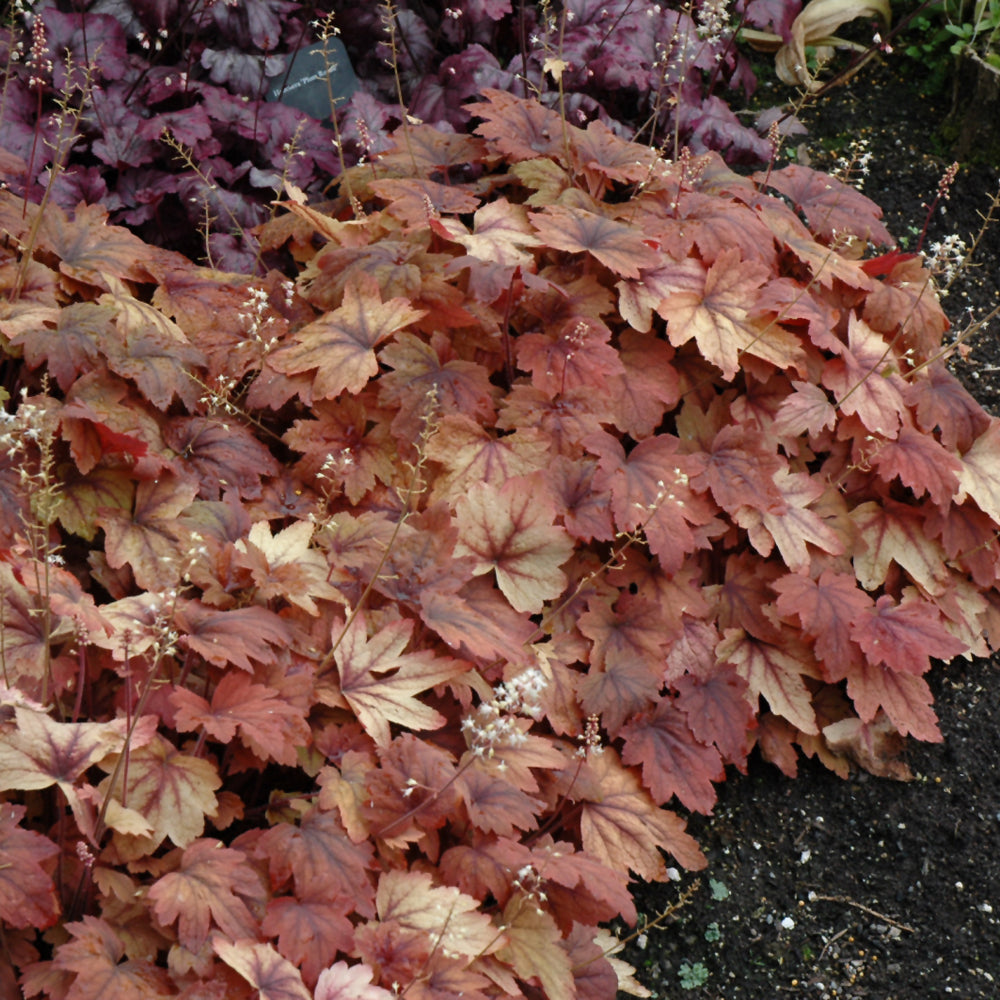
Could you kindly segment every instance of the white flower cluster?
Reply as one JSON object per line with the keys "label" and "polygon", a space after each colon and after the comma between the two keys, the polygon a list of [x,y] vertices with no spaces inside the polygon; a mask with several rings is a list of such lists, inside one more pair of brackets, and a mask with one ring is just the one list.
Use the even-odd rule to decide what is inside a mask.
{"label": "white flower cluster", "polygon": [[946,284],[950,283],[958,272],[964,265],[968,255],[968,248],[964,240],[955,234],[950,234],[942,240],[931,243],[929,248],[930,253],[926,255],[927,264],[930,270]]}
{"label": "white flower cluster", "polygon": [[547,681],[542,671],[532,666],[511,679],[494,686],[492,700],[478,706],[474,713],[463,719],[462,726],[470,747],[477,756],[492,758],[503,748],[516,746],[525,742],[526,735],[520,723],[524,716],[536,719],[542,715],[541,696],[547,685]]}

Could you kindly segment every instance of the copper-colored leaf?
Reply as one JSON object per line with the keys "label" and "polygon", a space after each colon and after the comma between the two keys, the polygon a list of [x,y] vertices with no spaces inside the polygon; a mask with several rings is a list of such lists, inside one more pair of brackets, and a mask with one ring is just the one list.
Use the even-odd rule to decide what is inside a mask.
{"label": "copper-colored leaf", "polygon": [[226,940],[219,935],[214,935],[212,945],[217,955],[258,991],[256,1000],[313,1000],[312,994],[306,987],[299,972],[293,964],[284,958],[269,944],[253,941],[238,941],[234,943]]}
{"label": "copper-colored leaf", "polygon": [[[467,664],[437,657],[429,650],[404,653],[413,629],[413,620],[403,619],[388,624],[373,636],[367,637],[365,616],[358,615],[337,645],[335,656],[340,678],[339,690],[375,742],[386,747],[391,740],[390,723],[396,723],[410,729],[436,729],[444,723],[444,717],[418,700],[415,696],[438,684],[459,676],[467,670]],[[323,700],[323,691],[321,687],[317,695]]]}
{"label": "copper-colored leaf", "polygon": [[395,298],[383,303],[377,280],[368,276],[359,276],[348,282],[344,290],[343,305],[296,332],[293,346],[280,349],[271,356],[270,362],[278,371],[291,374],[315,370],[314,391],[317,398],[333,398],[344,391],[359,393],[378,370],[375,347],[394,333],[422,317],[426,312],[411,307],[407,299]]}
{"label": "copper-colored leaf", "polygon": [[670,852],[685,867],[692,870],[704,868],[707,862],[696,842],[684,829],[684,821],[673,812],[659,808],[641,786],[635,773],[622,765],[613,749],[605,747],[601,755],[590,755],[587,765],[600,787],[600,797],[583,801],[581,816],[581,835],[585,851],[612,869],[619,872],[634,871],[641,879],[656,881],[665,878],[665,865],[659,848]]}
{"label": "copper-colored leaf", "polygon": [[185,556],[188,535],[177,520],[181,512],[191,503],[197,492],[197,486],[166,475],[157,480],[140,482],[137,490],[134,509],[131,514],[110,508],[103,509],[97,517],[106,534],[105,551],[110,565],[116,569],[128,565],[139,585],[147,591],[159,591],[177,581]]}
{"label": "copper-colored leaf", "polygon": [[476,557],[474,572],[480,575],[495,570],[498,585],[516,611],[532,613],[540,611],[545,601],[559,596],[566,585],[566,578],[560,567],[571,555],[573,544],[565,529],[554,524],[555,507],[528,476],[509,479],[500,489],[485,483],[475,484],[458,502],[455,512],[460,535],[455,555],[470,555]]}
{"label": "copper-colored leaf", "polygon": [[193,952],[200,950],[208,939],[213,926],[234,940],[258,937],[259,923],[250,908],[262,906],[266,892],[256,871],[248,862],[243,852],[225,847],[217,840],[204,838],[194,841],[182,854],[178,868],[157,880],[148,891],[157,920],[166,927],[177,921],[177,938],[183,946]]}
{"label": "copper-colored leaf", "polygon": [[394,921],[404,928],[425,932],[446,955],[460,955],[468,958],[493,952],[499,943],[497,929],[488,916],[478,910],[479,901],[451,886],[435,885],[431,876],[423,872],[390,870],[380,876],[376,899],[378,917],[382,922]]}
{"label": "copper-colored leaf", "polygon": [[110,778],[101,783],[100,790],[104,795],[112,794],[121,804],[142,814],[154,830],[149,837],[140,838],[133,846],[140,856],[149,855],[166,837],[179,847],[186,847],[203,833],[206,815],[214,815],[216,808],[215,791],[222,785],[215,766],[210,761],[181,753],[167,740],[158,734],[145,746],[131,750],[124,791],[119,781],[112,789]]}
{"label": "copper-colored leaf", "polygon": [[660,260],[659,254],[644,241],[642,232],[638,228],[580,208],[571,209],[560,205],[549,205],[541,212],[533,215],[532,221],[538,234],[547,245],[559,250],[588,253],[619,277],[639,278],[640,269],[654,267]]}
{"label": "copper-colored leaf", "polygon": [[32,830],[24,829],[19,825],[26,812],[26,806],[3,802],[0,806],[0,918],[11,927],[44,929],[55,923],[61,911],[51,875],[42,865],[60,852],[58,848],[51,840]]}

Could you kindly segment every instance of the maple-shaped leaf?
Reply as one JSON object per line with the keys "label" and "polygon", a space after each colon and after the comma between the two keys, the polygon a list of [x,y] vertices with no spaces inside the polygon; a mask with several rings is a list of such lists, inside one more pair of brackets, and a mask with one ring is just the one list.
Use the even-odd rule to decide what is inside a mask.
{"label": "maple-shaped leaf", "polygon": [[821,387],[809,383],[792,380],[795,391],[784,399],[772,425],[773,432],[779,436],[794,438],[807,433],[814,437],[819,435],[823,430],[834,427],[837,417],[836,410],[827,394]]}
{"label": "maple-shaped leaf", "polygon": [[849,321],[847,346],[841,348],[839,356],[825,363],[821,382],[837,396],[837,406],[845,414],[856,414],[871,433],[883,435],[888,438],[896,438],[905,408],[903,393],[905,383],[899,374],[893,372],[894,357],[888,345],[881,335],[852,313]]}
{"label": "maple-shaped leaf", "polygon": [[547,459],[545,443],[533,429],[526,429],[501,437],[488,433],[481,423],[461,414],[450,414],[442,419],[426,447],[425,456],[443,465],[445,471],[434,479],[431,500],[446,499],[453,502],[475,483],[484,482],[499,488],[510,478],[531,473],[543,467]]}
{"label": "maple-shaped leaf", "polygon": [[971,448],[962,455],[962,469],[959,475],[960,492],[955,498],[956,503],[961,503],[967,496],[972,498],[982,511],[990,516],[994,522],[1000,524],[1000,419],[993,419],[986,430],[977,437]]}
{"label": "maple-shaped leaf", "polygon": [[493,584],[479,577],[456,592],[431,589],[421,592],[419,613],[422,621],[450,646],[463,654],[490,660],[502,658],[510,662],[517,662],[526,658],[525,645],[534,633],[535,628],[528,616],[514,611]]}
{"label": "maple-shaped leaf", "polygon": [[125,742],[123,725],[114,723],[80,723],[58,722],[45,713],[18,706],[14,710],[15,725],[0,730],[0,791],[13,789],[28,790],[42,789],[56,783],[68,794],[72,794],[73,786],[88,769],[122,748]]}
{"label": "maple-shaped leaf", "polygon": [[922,371],[923,377],[912,378],[906,386],[906,401],[912,408],[915,404],[917,425],[925,431],[939,431],[942,444],[947,448],[966,454],[978,438],[990,428],[991,419],[955,376],[943,365],[932,365]]}
{"label": "maple-shaped leaf", "polygon": [[635,279],[639,277],[640,269],[654,267],[660,260],[659,254],[644,241],[642,230],[635,227],[581,208],[570,208],[560,205],[549,205],[541,212],[533,213],[532,222],[536,231],[546,245],[562,251],[588,253],[618,276]]}
{"label": "maple-shaped leaf", "polygon": [[719,660],[733,665],[748,684],[750,692],[755,698],[761,696],[765,698],[772,711],[791,722],[804,733],[816,735],[819,731],[810,691],[804,679],[818,673],[815,662],[811,661],[805,649],[793,646],[786,648],[757,640],[740,629],[728,629],[715,652]]}
{"label": "maple-shaped leaf", "polygon": [[491,145],[513,161],[528,160],[544,157],[559,159],[564,151],[564,131],[566,124],[559,114],[536,101],[521,99],[507,92],[485,87],[481,92],[482,100],[468,108],[473,115],[484,120],[474,129],[478,134],[491,141]]}
{"label": "maple-shaped leaf", "polygon": [[748,751],[748,735],[755,726],[755,714],[746,696],[747,684],[734,668],[724,665],[714,666],[706,677],[691,672],[678,678],[672,683],[678,693],[676,706],[682,713],[693,735],[704,745],[715,743],[726,762],[742,766]]}
{"label": "maple-shaped leaf", "polygon": [[651,712],[645,712],[626,723],[620,732],[625,744],[622,753],[622,763],[642,766],[643,781],[658,804],[666,804],[675,794],[685,808],[710,815],[716,799],[713,783],[725,778],[722,760],[717,750],[696,740],[683,714],[672,700],[663,698]]}
{"label": "maple-shaped leaf", "polygon": [[369,875],[374,849],[371,841],[352,842],[335,813],[312,809],[297,826],[282,821],[271,827],[254,841],[251,851],[254,857],[268,862],[273,888],[281,887],[294,877],[296,894],[304,898],[314,891],[328,891],[331,898],[340,895],[351,897],[356,911],[364,916],[371,916],[374,891]]}
{"label": "maple-shaped leaf", "polygon": [[497,929],[488,916],[478,910],[479,901],[451,886],[435,885],[431,876],[424,872],[391,870],[381,874],[376,895],[376,909],[381,922],[393,921],[402,927],[426,933],[446,955],[461,955],[469,958],[494,952],[499,944]]}
{"label": "maple-shaped leaf", "polygon": [[143,395],[160,410],[168,409],[175,395],[190,409],[194,409],[203,390],[189,375],[192,370],[205,364],[205,357],[188,339],[180,328],[151,304],[135,298],[121,281],[110,277],[111,293],[101,297],[100,302],[114,305],[117,311],[117,334],[104,339],[102,346],[110,369],[125,378],[132,380]]}
{"label": "maple-shaped leaf", "polygon": [[[333,640],[336,644],[335,658],[339,675],[339,691],[368,733],[379,746],[386,747],[391,739],[390,724],[395,723],[410,729],[436,729],[446,722],[444,717],[418,700],[416,695],[466,672],[469,666],[464,662],[437,657],[429,650],[404,653],[413,629],[413,620],[403,619],[388,623],[369,639],[365,616],[359,613],[341,637],[342,626],[334,625]],[[330,697],[320,682],[316,692],[321,702],[330,703]]]}
{"label": "maple-shaped leaf", "polygon": [[661,627],[659,610],[655,604],[639,599],[629,601],[627,594],[622,596],[614,610],[607,601],[590,600],[587,611],[577,618],[579,630],[593,642],[590,654],[590,670],[579,682],[578,689],[581,705],[587,714],[600,714],[602,723],[609,732],[617,735],[627,717],[648,708],[657,698],[661,688],[665,651],[672,629]]}
{"label": "maple-shaped leaf", "polygon": [[838,682],[856,661],[857,656],[851,640],[851,627],[872,605],[872,599],[858,586],[854,575],[825,570],[816,581],[801,573],[791,573],[774,580],[770,585],[778,593],[777,608],[783,615],[797,615],[805,634],[815,638],[815,651],[826,667],[828,679]]}
{"label": "maple-shaped leaf", "polygon": [[371,276],[359,275],[350,279],[344,289],[343,303],[337,308],[297,331],[292,346],[277,349],[270,357],[270,364],[280,372],[292,374],[316,370],[313,386],[317,398],[332,398],[344,391],[358,394],[379,370],[374,348],[384,340],[425,315],[425,311],[412,308],[406,298],[395,298],[383,303],[377,280]]}
{"label": "maple-shaped leaf", "polygon": [[241,741],[259,758],[290,766],[297,762],[297,748],[307,746],[310,736],[310,730],[301,710],[284,699],[275,688],[254,683],[246,673],[228,673],[220,681],[212,695],[211,704],[193,692],[179,687],[171,693],[170,700],[176,711],[175,727],[181,731],[192,731],[202,728],[209,737],[223,743],[229,743],[238,731]]}
{"label": "maple-shaped leaf", "polygon": [[958,490],[959,476],[964,468],[962,461],[932,437],[909,426],[902,426],[896,440],[885,442],[874,454],[871,461],[886,482],[891,482],[895,476],[918,497],[927,493],[937,505],[946,506]]}
{"label": "maple-shaped leaf", "polygon": [[268,902],[266,915],[261,926],[263,933],[271,939],[277,938],[277,946],[280,953],[299,968],[307,984],[316,984],[318,978],[322,979],[321,971],[332,962],[338,952],[346,954],[351,951],[354,938],[354,927],[348,916],[353,909],[353,901],[348,897],[329,897],[323,888],[304,891],[301,899],[289,896],[274,898]]}
{"label": "maple-shaped leaf", "polygon": [[671,344],[678,348],[694,338],[702,355],[720,369],[725,380],[731,380],[740,369],[742,355],[748,354],[769,362],[780,369],[798,366],[805,358],[798,338],[778,325],[766,323],[751,316],[758,290],[770,276],[770,270],[757,261],[743,261],[736,248],[723,251],[704,275],[704,285],[696,290],[675,292],[663,299],[655,308],[668,321],[667,334]]}
{"label": "maple-shaped leaf", "polygon": [[254,668],[251,660],[265,662],[274,657],[275,649],[290,646],[293,632],[283,618],[268,609],[260,606],[222,610],[191,600],[177,602],[175,622],[181,635],[181,644],[192,650],[214,665],[220,667],[230,663],[252,673]]}
{"label": "maple-shaped leaf", "polygon": [[640,333],[634,330],[626,330],[618,336],[620,365],[624,368],[624,375],[611,378],[608,389],[616,404],[615,425],[637,441],[652,435],[661,422],[665,411],[678,403],[681,394],[679,377],[675,368],[671,362],[675,352],[669,343]]}
{"label": "maple-shaped leaf", "polygon": [[178,519],[197,494],[198,486],[165,474],[157,480],[141,482],[137,488],[133,512],[128,513],[110,508],[102,509],[98,515],[98,523],[106,533],[105,551],[109,565],[116,569],[129,566],[139,586],[150,591],[158,591],[174,582],[179,575],[186,553],[188,537]]}
{"label": "maple-shaped leaf", "polygon": [[925,513],[920,509],[886,499],[879,502],[867,501],[850,511],[850,518],[859,530],[864,549],[854,554],[853,562],[858,581],[865,590],[875,591],[886,582],[890,563],[894,562],[905,570],[929,593],[938,593],[944,588],[946,576],[944,554],[939,541],[928,536],[925,527]]}
{"label": "maple-shaped leaf", "polygon": [[456,556],[470,555],[476,559],[473,572],[479,575],[495,571],[498,586],[515,610],[534,614],[540,611],[545,601],[560,596],[568,582],[560,567],[572,555],[573,543],[565,529],[554,524],[555,506],[531,477],[514,477],[498,488],[486,483],[477,483],[457,502],[455,514],[460,536],[455,551]]}
{"label": "maple-shaped leaf", "polygon": [[384,178],[369,182],[369,189],[386,203],[386,213],[401,220],[409,227],[425,227],[433,220],[442,215],[446,216],[467,214],[476,210],[480,201],[472,192],[463,186],[441,183],[425,177]]}
{"label": "maple-shaped leaf", "polygon": [[716,501],[723,509],[733,513],[745,506],[776,515],[784,515],[788,508],[788,503],[776,480],[780,473],[787,472],[787,461],[769,446],[766,437],[751,427],[730,424],[721,428],[713,439],[710,451],[706,453],[707,464],[704,472],[692,478],[692,486],[698,490],[710,489]]}
{"label": "maple-shaped leaf", "polygon": [[617,352],[608,342],[611,332],[605,324],[587,318],[573,318],[552,333],[527,333],[517,338],[516,349],[518,365],[521,369],[532,371],[532,384],[553,396],[579,387],[604,388],[606,379],[624,375],[625,371]]}
{"label": "maple-shaped leaf", "polygon": [[893,246],[895,242],[882,223],[882,211],[876,204],[853,187],[827,173],[797,164],[791,164],[783,168],[753,175],[754,179],[778,191],[790,199],[797,210],[806,216],[811,231],[823,239],[832,240],[836,236],[852,235],[864,242]]}
{"label": "maple-shaped leaf", "polygon": [[537,828],[537,817],[544,809],[544,802],[532,798],[509,782],[499,779],[497,775],[475,768],[470,768],[461,774],[457,783],[471,823],[476,829],[506,837],[514,836],[517,830],[525,831]]}
{"label": "maple-shaped leaf", "polygon": [[595,485],[600,489],[611,488],[613,512],[618,530],[629,532],[641,528],[652,550],[669,574],[679,570],[686,555],[700,546],[701,539],[691,528],[711,523],[715,507],[693,492],[690,481],[705,470],[705,463],[701,457],[685,455],[680,450],[680,440],[670,435],[660,434],[642,441],[626,455],[622,442],[604,431],[587,436],[586,448],[600,456],[599,475],[595,477]]}
{"label": "maple-shaped leaf", "polygon": [[386,483],[391,481],[395,471],[388,427],[382,422],[372,421],[372,409],[359,399],[349,397],[333,403],[318,403],[312,411],[316,419],[297,419],[283,436],[284,443],[304,455],[295,467],[308,482],[320,473],[342,488],[352,505],[356,505],[376,484],[376,480]]}
{"label": "maple-shaped leaf", "polygon": [[48,621],[40,612],[41,600],[18,580],[11,565],[0,561],[0,621],[2,625],[3,647],[2,651],[3,677],[6,684],[15,685],[31,696],[42,697],[43,679],[53,671],[62,674],[61,668],[69,665],[60,657],[53,661],[53,645],[71,640],[75,627],[71,618],[52,617]]}
{"label": "maple-shaped leaf", "polygon": [[267,894],[256,871],[248,862],[244,852],[225,847],[218,840],[203,838],[195,841],[183,851],[177,868],[157,880],[148,890],[156,918],[164,926],[171,926],[176,920],[178,941],[192,952],[198,952],[208,939],[212,929],[216,928],[233,940],[258,937],[259,921],[250,908],[261,907]]}
{"label": "maple-shaped leaf", "polygon": [[214,815],[217,807],[215,791],[222,785],[215,765],[210,761],[181,753],[167,740],[158,734],[144,746],[131,749],[123,788],[120,780],[111,788],[111,778],[105,779],[98,788],[104,796],[111,795],[121,804],[140,813],[153,828],[153,833],[147,837],[136,838],[129,845],[137,857],[149,856],[166,837],[179,847],[186,847],[203,834],[206,815]]}
{"label": "maple-shaped leaf", "polygon": [[645,881],[663,881],[666,869],[660,849],[668,851],[685,867],[693,871],[704,868],[707,862],[696,841],[685,830],[685,823],[677,814],[657,806],[641,786],[637,775],[623,765],[613,749],[607,746],[600,755],[589,755],[587,768],[600,790],[599,797],[582,801],[581,832],[584,851],[617,872],[633,871]]}
{"label": "maple-shaped leaf", "polygon": [[44,929],[54,925],[60,914],[60,906],[51,875],[42,865],[59,853],[59,848],[51,840],[32,830],[24,829],[19,825],[26,812],[26,806],[5,802],[0,805],[0,918],[11,927]]}
{"label": "maple-shaped leaf", "polygon": [[517,977],[527,982],[538,981],[547,1000],[576,1000],[577,995],[569,956],[563,945],[562,935],[552,915],[521,896],[515,896],[508,903],[503,912],[504,946],[498,953],[498,958],[513,969]]}
{"label": "maple-shaped leaf", "polygon": [[935,288],[932,276],[920,255],[902,255],[895,262],[885,280],[876,282],[864,301],[862,318],[874,328],[897,340],[904,351],[912,350],[917,361],[922,362],[939,354],[943,335],[951,325],[942,306],[942,299]]}
{"label": "maple-shaped leaf", "polygon": [[752,546],[763,556],[769,556],[775,544],[787,566],[794,572],[809,570],[812,559],[807,542],[830,554],[839,555],[845,551],[844,541],[834,528],[809,507],[827,491],[827,484],[816,480],[807,473],[793,473],[782,467],[774,473],[773,484],[783,498],[785,506],[783,510],[762,509],[756,505],[739,508],[733,517],[748,533]]}
{"label": "maple-shaped leaf", "polygon": [[103,340],[112,334],[115,312],[112,307],[91,302],[72,302],[58,309],[49,309],[30,328],[10,337],[11,346],[23,348],[25,359],[33,369],[45,362],[50,374],[65,392],[79,375],[96,368]]}
{"label": "maple-shaped leaf", "polygon": [[214,934],[212,940],[212,947],[216,954],[250,984],[257,992],[257,1000],[314,1000],[312,993],[307,989],[299,972],[293,964],[283,957],[269,944],[256,941],[242,940],[234,942],[225,940],[220,934]]}
{"label": "maple-shaped leaf", "polygon": [[523,206],[511,203],[505,197],[501,196],[477,210],[473,218],[473,231],[469,233],[457,231],[450,237],[465,247],[468,255],[479,260],[496,263],[510,267],[527,266],[534,260],[528,250],[542,243],[531,227],[527,211]]}
{"label": "maple-shaped leaf", "polygon": [[877,599],[873,607],[866,608],[851,626],[851,636],[862,648],[874,664],[884,664],[894,670],[919,675],[930,669],[930,656],[947,661],[966,651],[966,644],[946,630],[934,605],[920,598],[905,599],[898,604],[890,595],[883,595]]}
{"label": "maple-shaped leaf", "polygon": [[230,488],[235,488],[242,498],[257,498],[261,493],[261,478],[277,475],[280,468],[270,451],[261,444],[246,427],[232,421],[224,422],[216,418],[197,417],[176,417],[167,424],[163,431],[165,443],[178,454],[182,465],[199,483],[201,496],[213,500]]}
{"label": "maple-shaped leaf", "polygon": [[272,536],[268,521],[259,521],[252,526],[245,540],[240,540],[235,545],[238,563],[250,570],[260,599],[283,598],[312,615],[319,615],[319,610],[314,599],[343,601],[341,593],[327,581],[331,571],[322,552],[310,546],[316,526],[306,520],[298,520]]}
{"label": "maple-shaped leaf", "polygon": [[77,281],[107,289],[109,279],[122,279],[142,283],[156,283],[160,271],[186,263],[179,255],[150,246],[123,227],[106,225],[108,213],[106,208],[98,204],[78,206],[72,220],[51,200],[46,206],[38,236],[38,245],[59,258],[59,271]]}
{"label": "maple-shaped leaf", "polygon": [[847,676],[847,690],[862,721],[871,722],[882,708],[902,735],[909,735],[927,742],[941,742],[942,738],[933,709],[933,695],[924,678],[910,673],[895,670],[863,660],[860,665]]}
{"label": "maple-shaped leaf", "polygon": [[362,962],[349,966],[344,962],[337,962],[320,973],[314,993],[315,1000],[392,1000],[396,995],[372,984],[373,970]]}
{"label": "maple-shaped leaf", "polygon": [[82,920],[66,923],[65,928],[72,936],[71,940],[63,941],[55,952],[53,963],[55,969],[76,975],[65,997],[75,1000],[107,1000],[112,997],[118,1000],[146,1000],[156,997],[169,996],[173,986],[167,972],[148,959],[127,957],[125,944],[115,927],[108,920],[85,914]]}

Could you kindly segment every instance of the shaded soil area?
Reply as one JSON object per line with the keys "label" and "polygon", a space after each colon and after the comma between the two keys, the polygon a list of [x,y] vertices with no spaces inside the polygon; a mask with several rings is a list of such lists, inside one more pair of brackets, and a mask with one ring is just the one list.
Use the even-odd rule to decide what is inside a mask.
{"label": "shaded soil area", "polygon": [[[629,945],[625,956],[637,967],[637,979],[659,997],[724,1000],[785,998],[910,1000],[1000,997],[1000,657],[989,661],[956,661],[930,673],[944,743],[908,745],[906,759],[916,779],[904,784],[857,773],[846,782],[812,761],[804,760],[794,781],[755,756],[745,776],[733,773],[721,788],[713,817],[691,817],[690,828],[710,858],[708,870],[675,883],[639,887],[636,903],[647,921],[686,898],[662,929],[653,929]],[[915,249],[940,178],[952,159],[938,132],[950,109],[950,96],[923,95],[917,82],[884,65],[868,71],[801,116],[811,128],[800,154],[826,169],[853,139],[863,139],[872,155],[863,191],[883,208],[888,228],[906,249]],[[949,199],[930,221],[925,245],[955,232],[970,244],[997,188],[1000,169],[980,166],[960,169]],[[952,286],[944,304],[958,331],[1000,303],[1000,225],[981,240],[974,264]],[[995,322],[961,345],[972,351],[948,364],[989,411],[1000,416],[1000,322]]]}

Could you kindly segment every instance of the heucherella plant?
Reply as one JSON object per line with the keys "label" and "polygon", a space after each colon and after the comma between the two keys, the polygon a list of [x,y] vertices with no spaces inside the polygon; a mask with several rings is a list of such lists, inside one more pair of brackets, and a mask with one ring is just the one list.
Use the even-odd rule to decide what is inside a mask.
{"label": "heucherella plant", "polygon": [[629,879],[662,880],[706,863],[683,814],[711,811],[727,767],[745,768],[752,747],[792,775],[803,752],[845,776],[854,760],[880,774],[907,775],[895,752],[902,737],[941,740],[925,675],[933,659],[988,652],[999,631],[1000,425],[976,404],[944,366],[947,322],[922,259],[893,249],[875,204],[840,180],[798,164],[739,176],[714,151],[668,158],[594,120],[581,129],[537,100],[490,88],[466,109],[473,134],[407,123],[384,152],[349,170],[326,203],[291,195],[258,240],[285,268],[254,276],[203,268],[111,224],[100,206],[39,208],[0,191],[3,383],[8,387],[0,453],[0,990],[50,1000],[219,996],[241,1000],[608,998],[637,986],[601,925],[636,918]]}

